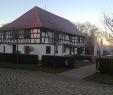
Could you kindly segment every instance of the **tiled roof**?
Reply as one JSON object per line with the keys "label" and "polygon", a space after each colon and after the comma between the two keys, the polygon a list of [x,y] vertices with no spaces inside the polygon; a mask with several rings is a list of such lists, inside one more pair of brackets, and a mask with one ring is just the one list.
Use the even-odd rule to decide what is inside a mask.
{"label": "tiled roof", "polygon": [[4,26],[0,29],[0,31],[7,30],[16,30],[20,29],[33,28],[41,28],[41,27],[45,28],[54,29],[54,30],[68,33],[73,34],[80,35],[84,35],[79,31],[78,31],[74,24],[73,25],[70,21],[56,15],[54,15],[54,14],[42,9],[38,7],[35,7],[33,8],[20,17],[14,21]]}

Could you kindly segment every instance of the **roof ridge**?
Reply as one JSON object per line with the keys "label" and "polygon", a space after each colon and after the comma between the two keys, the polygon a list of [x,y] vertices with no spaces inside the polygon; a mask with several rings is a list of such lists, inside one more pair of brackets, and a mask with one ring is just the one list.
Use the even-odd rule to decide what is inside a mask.
{"label": "roof ridge", "polygon": [[41,8],[37,6],[36,6],[31,9],[36,8],[37,8],[43,11],[45,11],[53,15],[66,20],[67,21],[71,22],[71,21],[67,19],[55,14],[51,12]]}
{"label": "roof ridge", "polygon": [[42,9],[36,6],[31,9],[36,9],[33,11],[35,11],[37,15],[35,15],[36,17],[36,25],[38,28],[38,23],[37,23],[39,19],[40,27],[42,25],[40,17],[39,10],[37,9]]}

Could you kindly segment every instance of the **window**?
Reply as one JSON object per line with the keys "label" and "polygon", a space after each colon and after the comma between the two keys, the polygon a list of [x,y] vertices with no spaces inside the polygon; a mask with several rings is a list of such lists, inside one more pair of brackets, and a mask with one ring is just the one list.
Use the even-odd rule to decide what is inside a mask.
{"label": "window", "polygon": [[12,45],[12,52],[15,53],[17,52],[17,46],[16,45]]}
{"label": "window", "polygon": [[80,43],[82,43],[82,37],[80,37]]}
{"label": "window", "polygon": [[51,52],[51,47],[50,46],[46,46],[46,54],[50,54]]}
{"label": "window", "polygon": [[63,35],[61,34],[59,34],[59,39],[63,39]]}
{"label": "window", "polygon": [[78,37],[77,42],[80,43],[80,37]]}
{"label": "window", "polygon": [[55,51],[55,53],[58,53],[58,46],[56,46]]}
{"label": "window", "polygon": [[46,33],[44,32],[42,32],[42,37],[45,37]]}
{"label": "window", "polygon": [[75,37],[75,41],[77,44],[78,40],[78,37]]}
{"label": "window", "polygon": [[42,43],[45,43],[45,39],[46,38],[42,37]]}
{"label": "window", "polygon": [[24,38],[24,30],[21,30],[20,32],[19,30],[20,38]]}
{"label": "window", "polygon": [[82,40],[82,43],[84,43],[84,37]]}
{"label": "window", "polygon": [[3,32],[3,38],[5,41],[6,37],[6,32]]}
{"label": "window", "polygon": [[81,43],[84,43],[84,39],[85,38],[81,37]]}
{"label": "window", "polygon": [[66,51],[66,47],[63,47],[63,53],[67,52]]}
{"label": "window", "polygon": [[73,52],[75,52],[75,48],[73,46]]}
{"label": "window", "polygon": [[67,35],[65,36],[66,40],[70,41],[69,40],[69,35]]}
{"label": "window", "polygon": [[29,30],[25,30],[24,33],[24,38],[27,39],[31,38],[31,31]]}
{"label": "window", "polygon": [[72,35],[71,37],[70,35],[69,38],[70,43],[72,43],[73,39]]}
{"label": "window", "polygon": [[18,39],[18,38],[19,34],[18,36],[19,33],[15,31],[13,31],[12,34],[12,39]]}
{"label": "window", "polygon": [[59,40],[59,34],[55,32],[54,33],[54,40],[58,42]]}

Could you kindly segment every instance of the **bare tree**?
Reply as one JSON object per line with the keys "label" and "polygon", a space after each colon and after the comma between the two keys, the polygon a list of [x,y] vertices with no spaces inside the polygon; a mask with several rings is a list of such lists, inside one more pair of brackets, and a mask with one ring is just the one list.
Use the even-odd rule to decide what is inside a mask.
{"label": "bare tree", "polygon": [[92,23],[87,22],[85,23],[76,23],[77,28],[81,31],[81,32],[86,33],[91,36],[94,36],[96,32],[98,29],[96,26],[91,24]]}
{"label": "bare tree", "polygon": [[109,32],[110,30],[113,34],[113,15],[109,16],[111,15],[104,14],[103,16],[103,20],[105,27],[105,28],[109,29]]}
{"label": "bare tree", "polygon": [[102,22],[104,26],[106,33],[106,37],[108,41],[113,43],[113,14],[109,15],[110,14],[106,14],[104,13],[103,15]]}
{"label": "bare tree", "polygon": [[86,23],[77,23],[75,24],[79,31],[80,31],[86,34],[85,38],[85,42],[86,48],[89,53],[87,54],[93,54],[94,44],[94,38],[96,35],[98,45],[101,39],[105,33],[98,28],[97,26],[92,24],[88,22],[84,22]]}
{"label": "bare tree", "polygon": [[86,54],[93,54],[94,45],[93,41],[94,43],[94,36],[96,36],[98,29],[95,25],[93,25],[88,22],[84,23],[77,23],[75,24],[78,30],[84,33],[85,35],[85,48],[86,52],[85,50]]}

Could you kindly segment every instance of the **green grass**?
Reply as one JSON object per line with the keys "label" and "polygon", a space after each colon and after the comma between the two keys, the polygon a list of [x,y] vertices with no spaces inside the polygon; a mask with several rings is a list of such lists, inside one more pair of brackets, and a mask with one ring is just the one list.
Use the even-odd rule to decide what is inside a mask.
{"label": "green grass", "polygon": [[113,85],[113,75],[106,74],[100,73],[96,73],[90,76],[85,78],[85,80],[94,81],[100,83],[109,84]]}
{"label": "green grass", "polygon": [[[0,62],[0,68],[4,68],[17,69],[28,70],[39,71],[51,73],[55,73],[55,74],[70,70],[72,69],[64,68],[55,68],[55,69],[44,66],[40,64],[24,64],[10,63],[6,63],[2,62],[1,64]],[[76,61],[75,66],[75,68],[78,68],[92,64],[90,62]]]}
{"label": "green grass", "polygon": [[92,63],[88,61],[89,62],[80,61],[76,60],[78,61],[75,61],[75,68],[78,68],[86,66],[93,64]]}
{"label": "green grass", "polygon": [[0,68],[6,68],[15,69],[28,70],[39,71],[51,73],[58,73],[63,72],[69,70],[68,68],[57,68],[53,69],[53,68],[46,67],[40,64],[20,64],[6,63],[0,63]]}

